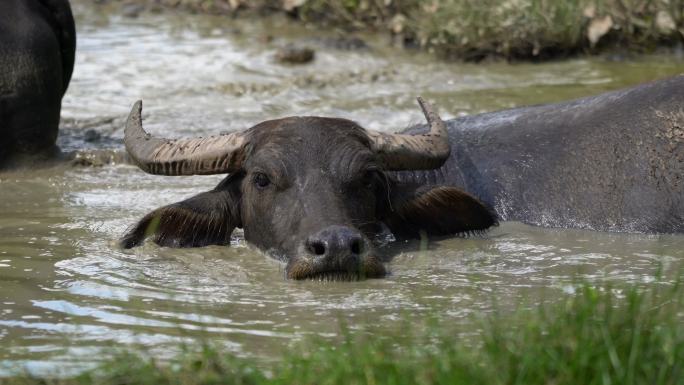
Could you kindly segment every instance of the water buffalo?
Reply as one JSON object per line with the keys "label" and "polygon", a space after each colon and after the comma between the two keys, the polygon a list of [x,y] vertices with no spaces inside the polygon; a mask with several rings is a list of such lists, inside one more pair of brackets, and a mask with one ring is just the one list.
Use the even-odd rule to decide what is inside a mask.
{"label": "water buffalo", "polygon": [[75,26],[68,0],[0,0],[0,139],[0,167],[20,162],[26,158],[38,158],[52,155],[57,152],[56,144],[62,97],[68,86],[74,65],[75,49]]}
{"label": "water buffalo", "polygon": [[319,117],[293,117],[263,122],[243,132],[205,138],[170,140],[152,137],[143,130],[141,120],[141,101],[135,104],[125,127],[125,145],[132,159],[146,172],[163,175],[230,174],[215,189],[156,210],[144,217],[122,240],[123,247],[137,246],[149,235],[162,246],[183,247],[228,244],[234,227],[243,228],[245,239],[274,257],[287,262],[286,270],[288,278],[350,279],[381,276],[386,273],[381,260],[375,253],[371,239],[388,228],[397,236],[414,237],[423,232],[428,235],[443,235],[484,230],[496,223],[496,216],[476,198],[455,187],[396,181],[391,174],[398,170],[421,170],[441,167],[450,152],[445,124],[428,104],[418,99],[431,129],[427,134],[393,135],[366,130],[350,120]]}
{"label": "water buffalo", "polygon": [[385,272],[369,241],[385,225],[398,238],[480,231],[496,224],[498,219],[521,221],[542,226],[582,228],[611,231],[684,233],[684,76],[666,80],[569,102],[528,107],[459,118],[445,124],[429,106],[419,100],[429,124],[429,133],[419,127],[397,136],[368,131],[348,120],[316,117],[295,117],[263,122],[244,132],[201,139],[168,140],[151,137],[141,128],[141,102],[136,103],[126,126],[125,141],[128,152],[142,169],[153,174],[174,175],[230,173],[214,190],[159,209],[145,216],[122,240],[125,247],[137,246],[149,235],[160,245],[179,247],[227,244],[234,227],[244,227],[245,239],[287,263],[287,276],[293,278],[381,276]]}

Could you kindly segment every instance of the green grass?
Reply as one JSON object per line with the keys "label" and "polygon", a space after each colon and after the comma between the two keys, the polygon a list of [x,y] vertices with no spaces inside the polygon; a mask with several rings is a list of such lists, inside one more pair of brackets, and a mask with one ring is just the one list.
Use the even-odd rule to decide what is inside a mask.
{"label": "green grass", "polygon": [[400,335],[381,331],[349,332],[336,343],[324,340],[309,340],[272,365],[258,364],[223,353],[218,349],[205,346],[201,350],[181,355],[171,362],[161,362],[131,354],[120,355],[92,371],[70,379],[56,380],[19,377],[8,379],[5,383],[28,384],[48,383],[61,384],[290,384],[488,384],[547,384],[562,385],[621,384],[684,384],[684,290],[679,284],[673,287],[653,286],[643,291],[635,287],[620,290],[616,288],[597,289],[585,285],[574,294],[533,310],[522,310],[514,314],[497,313],[480,322],[481,331],[464,338],[457,327],[445,325],[443,321],[422,325]]}
{"label": "green grass", "polygon": [[[474,61],[490,58],[541,60],[582,53],[594,53],[618,48],[634,51],[652,51],[655,47],[681,45],[684,41],[684,0],[334,0],[147,0],[153,2],[212,13],[237,13],[248,9],[260,13],[285,12],[295,19],[306,23],[351,29],[374,30],[389,32],[396,42],[434,51],[446,58]],[[590,39],[590,30],[595,30],[594,38]],[[285,4],[300,4],[293,8]]]}
{"label": "green grass", "polygon": [[[609,0],[588,1],[582,0],[549,1],[541,0],[442,0],[441,7],[431,15],[420,15],[416,22],[413,33],[420,41],[423,46],[434,47],[446,55],[476,60],[492,55],[512,59],[536,59],[553,58],[581,52],[597,52],[602,49],[620,47],[638,50],[649,50],[656,46],[682,41],[684,37],[682,14],[683,0],[674,0],[667,3],[661,1]],[[589,38],[589,31],[606,18],[610,18],[611,29],[598,35],[593,43]],[[675,23],[678,28],[665,30],[666,19]],[[657,14],[661,14],[660,24],[656,23]]]}

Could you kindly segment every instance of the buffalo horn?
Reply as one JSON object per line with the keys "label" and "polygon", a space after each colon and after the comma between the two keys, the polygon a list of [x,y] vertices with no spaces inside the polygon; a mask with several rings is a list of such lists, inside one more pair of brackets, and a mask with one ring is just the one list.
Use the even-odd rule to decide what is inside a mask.
{"label": "buffalo horn", "polygon": [[368,132],[371,142],[372,149],[383,164],[384,168],[391,171],[410,170],[423,170],[439,168],[451,154],[446,125],[432,107],[419,96],[417,100],[426,118],[430,129],[428,133],[416,135],[390,134],[373,131]]}
{"label": "buffalo horn", "polygon": [[141,116],[142,110],[142,101],[136,101],[126,122],[124,137],[125,148],[137,165],[147,173],[172,176],[183,175],[201,175],[230,173],[239,169],[244,157],[245,135],[239,132],[204,138],[193,138],[173,140],[153,137],[143,129]]}

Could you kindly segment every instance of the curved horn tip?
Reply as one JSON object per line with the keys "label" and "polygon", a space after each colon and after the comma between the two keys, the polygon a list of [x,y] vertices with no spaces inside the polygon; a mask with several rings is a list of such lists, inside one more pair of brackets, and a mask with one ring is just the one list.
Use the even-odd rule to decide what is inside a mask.
{"label": "curved horn tip", "polygon": [[136,101],[132,107],[126,122],[125,127],[128,131],[129,127],[134,128],[131,126],[137,126],[135,125],[141,126],[142,120],[142,100]]}
{"label": "curved horn tip", "polygon": [[141,120],[142,108],[142,100],[137,100],[132,107],[127,120],[127,126],[129,121],[134,120]]}
{"label": "curved horn tip", "polygon": [[139,115],[141,114],[142,110],[142,100],[137,100],[133,105],[131,109],[131,114],[136,113]]}
{"label": "curved horn tip", "polygon": [[430,115],[434,115],[435,113],[433,109],[432,105],[427,102],[420,96],[417,96],[417,101],[424,115],[428,121],[432,121]]}

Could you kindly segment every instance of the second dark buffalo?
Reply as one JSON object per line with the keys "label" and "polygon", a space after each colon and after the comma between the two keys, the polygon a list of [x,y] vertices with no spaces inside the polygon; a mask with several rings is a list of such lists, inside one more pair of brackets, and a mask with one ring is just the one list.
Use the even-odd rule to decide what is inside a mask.
{"label": "second dark buffalo", "polygon": [[160,175],[230,174],[213,190],[156,210],[144,217],[123,239],[123,247],[135,247],[149,235],[161,246],[186,247],[229,244],[231,234],[236,227],[243,228],[246,240],[278,259],[285,261],[287,276],[293,279],[326,279],[345,280],[384,276],[385,269],[370,240],[388,230],[398,237],[410,237],[464,233],[484,230],[496,224],[495,215],[476,198],[455,187],[396,181],[391,174],[399,170],[421,170],[439,168],[449,156],[450,150],[445,124],[428,104],[418,99],[430,127],[429,133],[413,135],[394,135],[370,131],[349,120],[318,117],[293,117],[263,122],[243,132],[205,138],[170,140],[152,137],[143,130],[141,123],[141,102],[136,103],[129,117],[125,132],[125,147],[138,166],[147,172]]}
{"label": "second dark buffalo", "polygon": [[0,139],[0,168],[22,163],[30,159],[37,159],[49,157],[58,153],[56,145],[62,98],[67,88],[73,71],[76,41],[74,22],[68,0],[1,0],[0,5]]}

